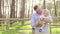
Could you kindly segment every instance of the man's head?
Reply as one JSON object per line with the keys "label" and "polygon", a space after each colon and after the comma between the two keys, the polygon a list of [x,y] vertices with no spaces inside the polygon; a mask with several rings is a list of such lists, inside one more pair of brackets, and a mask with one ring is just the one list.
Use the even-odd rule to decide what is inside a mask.
{"label": "man's head", "polygon": [[37,4],[36,6],[35,4],[34,9],[38,14],[41,14],[42,13],[41,9]]}

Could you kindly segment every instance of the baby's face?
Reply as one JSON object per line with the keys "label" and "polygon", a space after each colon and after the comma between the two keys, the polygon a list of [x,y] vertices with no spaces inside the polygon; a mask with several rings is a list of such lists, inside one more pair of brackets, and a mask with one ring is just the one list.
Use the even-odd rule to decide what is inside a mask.
{"label": "baby's face", "polygon": [[46,10],[44,13],[44,16],[48,16],[48,12]]}

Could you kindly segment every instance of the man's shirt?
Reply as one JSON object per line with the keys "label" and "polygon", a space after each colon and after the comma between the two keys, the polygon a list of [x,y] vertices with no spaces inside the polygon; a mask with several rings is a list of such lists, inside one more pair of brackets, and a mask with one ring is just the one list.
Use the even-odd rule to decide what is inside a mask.
{"label": "man's shirt", "polygon": [[[40,16],[44,14],[42,13],[45,11],[42,11],[41,15],[39,15],[36,13],[33,14],[31,18],[31,25],[33,29],[35,24],[37,21],[38,21]],[[43,30],[42,28],[42,32],[48,32],[48,26],[47,24]],[[42,27],[37,27],[36,26],[35,31],[39,31],[41,28]],[[51,15],[48,19],[52,22],[53,21]]]}

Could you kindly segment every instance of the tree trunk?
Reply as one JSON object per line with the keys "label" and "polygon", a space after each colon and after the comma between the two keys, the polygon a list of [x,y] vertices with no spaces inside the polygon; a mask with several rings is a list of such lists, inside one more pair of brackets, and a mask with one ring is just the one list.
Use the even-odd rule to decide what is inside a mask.
{"label": "tree trunk", "polygon": [[2,18],[2,15],[1,12],[2,14],[1,9],[1,0],[0,1],[0,18]]}
{"label": "tree trunk", "polygon": [[57,16],[57,2],[58,1],[54,0],[54,4],[55,10],[55,16]]}
{"label": "tree trunk", "polygon": [[[12,0],[11,9],[10,18],[15,18],[15,0]],[[13,21],[11,19],[10,23],[12,26]]]}
{"label": "tree trunk", "polygon": [[[20,18],[24,19],[22,18],[24,18],[25,8],[25,0],[21,0],[21,8],[22,6],[20,13]],[[24,25],[24,20],[20,21],[23,23],[20,25]]]}
{"label": "tree trunk", "polygon": [[[2,14],[1,7],[1,0],[0,1],[0,18],[2,18]],[[0,27],[1,25],[1,19],[0,21]]]}
{"label": "tree trunk", "polygon": [[44,0],[44,9],[46,9],[46,1]]}

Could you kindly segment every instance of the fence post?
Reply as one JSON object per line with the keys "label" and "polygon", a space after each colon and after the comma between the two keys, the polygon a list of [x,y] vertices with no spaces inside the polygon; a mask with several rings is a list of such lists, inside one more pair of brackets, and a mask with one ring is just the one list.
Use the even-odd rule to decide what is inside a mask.
{"label": "fence post", "polygon": [[32,28],[32,34],[35,34],[35,28]]}
{"label": "fence post", "polygon": [[51,29],[51,23],[50,26],[50,34],[52,34]]}

